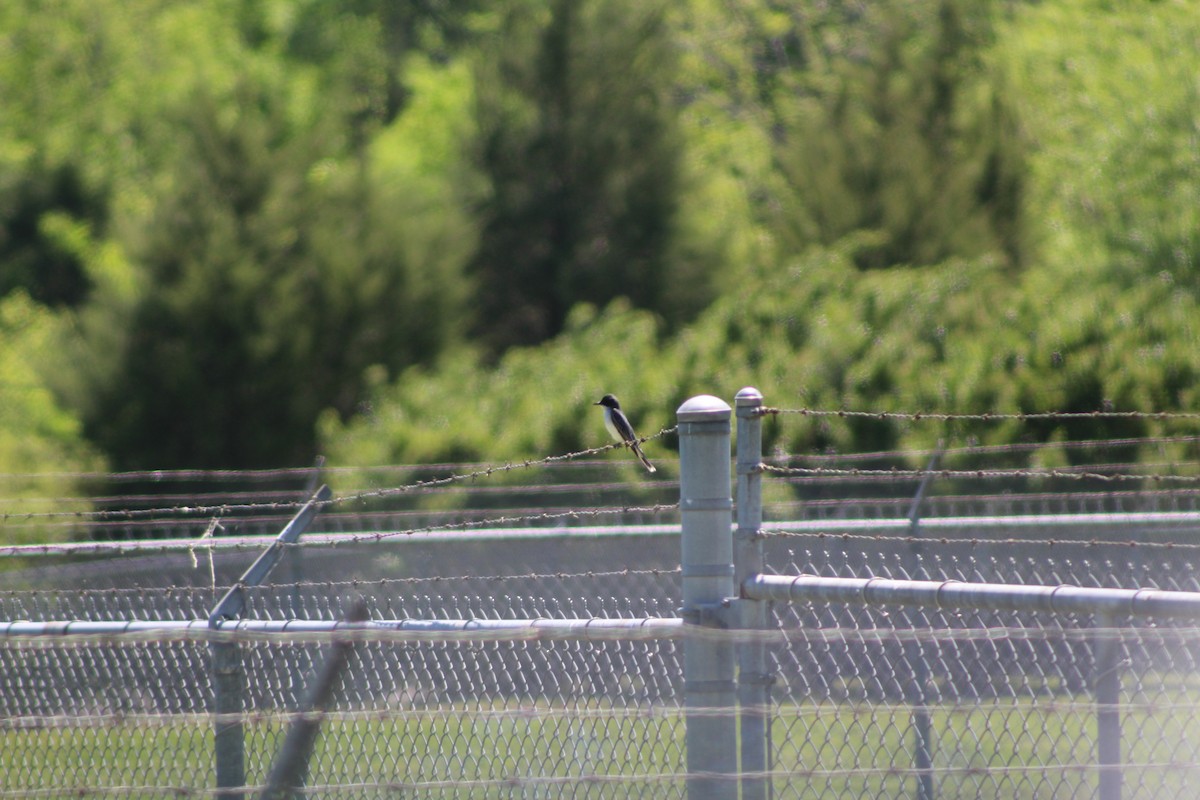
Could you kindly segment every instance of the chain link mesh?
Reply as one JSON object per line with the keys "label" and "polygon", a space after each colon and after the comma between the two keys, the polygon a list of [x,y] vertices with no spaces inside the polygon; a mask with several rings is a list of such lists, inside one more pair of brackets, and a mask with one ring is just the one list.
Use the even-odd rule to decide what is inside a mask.
{"label": "chain link mesh", "polygon": [[[1117,643],[1125,797],[1191,799],[1200,780],[1200,637],[1193,626],[1161,620],[1117,620],[1115,628],[1088,617],[949,609],[875,608],[800,603],[774,606],[769,660],[775,680],[769,694],[770,780],[775,798],[918,797],[917,732],[927,725],[934,797],[1094,797],[1098,788],[1095,648],[1105,635]],[[325,718],[307,780],[311,797],[679,797],[685,793],[682,644],[671,639],[598,641],[484,640],[477,637],[423,641],[378,640],[357,644]],[[211,662],[205,640],[46,638],[0,640],[0,797],[215,794]],[[289,549],[267,586],[247,588],[247,618],[338,620],[352,598],[364,597],[373,619],[663,618],[679,615],[679,537],[631,528],[612,536],[470,537],[425,540],[401,538]],[[984,507],[965,498],[930,506],[948,512],[917,531],[871,524],[871,517],[902,518],[899,501],[879,500],[881,510],[813,504],[807,521],[779,506],[765,544],[769,572],[1200,591],[1195,520],[1152,525],[1113,518],[1100,527],[1067,519],[1046,525],[952,522],[948,514]],[[0,620],[202,620],[256,553],[236,551],[32,559],[0,575]],[[256,638],[243,640],[245,758],[248,788],[261,785],[325,649],[321,641]],[[1107,500],[1095,507],[1078,498],[1041,503],[1036,512],[1129,514],[1165,500]],[[1029,498],[990,499],[987,514],[1028,509]],[[865,522],[853,529],[828,523],[849,518]]]}
{"label": "chain link mesh", "polygon": [[[577,779],[580,796],[587,796],[590,776],[620,777],[635,785],[637,775],[681,775],[683,730],[678,701],[680,666],[675,642],[510,642],[449,641],[432,643],[371,642],[358,644],[335,690],[308,773],[309,786],[340,787],[337,796],[382,796],[390,786],[444,787],[448,797],[478,786],[514,784],[503,796],[520,796],[520,780]],[[213,789],[213,723],[209,711],[208,645],[195,642],[20,647],[0,649],[6,724],[2,730],[3,792],[9,796],[47,792],[65,796],[99,793],[169,795],[172,788],[202,792]],[[320,644],[249,642],[240,644],[246,684],[244,717],[246,779],[249,787],[263,784],[281,744],[297,695],[323,658]],[[655,796],[677,796],[680,790],[668,780],[657,787]]]}
{"label": "chain link mesh", "polygon": [[[774,765],[797,770],[775,784],[776,798],[922,797],[916,752],[920,729],[927,728],[931,797],[1080,798],[1097,796],[1100,771],[1097,758],[1096,647],[1104,636],[1116,640],[1124,798],[1194,798],[1200,771],[1200,621],[1117,619],[949,608],[852,606],[818,603],[775,605],[774,623],[789,634],[789,643],[770,650],[777,681],[772,693]],[[1198,520],[1123,518],[1119,513],[1108,519],[1050,518],[1035,521],[933,517],[925,526],[904,524],[876,533],[868,526],[829,533],[818,525],[785,525],[765,540],[765,564],[776,574],[1021,584],[1200,591]],[[1068,513],[1080,513],[1080,500],[1063,497],[1056,503]],[[1029,498],[1013,498],[1013,505],[1029,504]]]}
{"label": "chain link mesh", "polygon": [[1060,616],[990,612],[862,609],[822,604],[793,604],[776,608],[776,623],[790,634],[788,643],[769,648],[776,679],[771,697],[773,764],[789,774],[774,784],[778,798],[918,797],[917,727],[927,725],[933,797],[1095,797],[1099,773],[1097,757],[1096,647],[1104,637],[1116,642],[1120,681],[1119,712],[1126,798],[1192,798],[1200,771],[1200,631],[1162,621],[1120,621],[1122,628],[1096,628],[1094,620]]}

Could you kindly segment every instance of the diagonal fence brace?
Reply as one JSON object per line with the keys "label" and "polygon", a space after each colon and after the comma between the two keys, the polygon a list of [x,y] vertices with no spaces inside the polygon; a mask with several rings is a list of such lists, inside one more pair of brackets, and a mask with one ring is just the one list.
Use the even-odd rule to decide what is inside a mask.
{"label": "diagonal fence brace", "polygon": [[[259,800],[289,800],[300,795],[294,791],[305,783],[311,757],[320,729],[322,714],[330,704],[337,680],[347,665],[354,642],[353,638],[335,639],[299,710],[301,712],[291,724],[269,775],[266,787],[259,796]],[[353,625],[365,622],[369,616],[367,603],[360,597],[345,616],[345,621]]]}
{"label": "diagonal fence brace", "polygon": [[209,621],[211,627],[216,627],[223,619],[237,619],[243,614],[246,605],[244,587],[260,585],[281,559],[287,544],[295,543],[310,524],[323,505],[331,499],[332,493],[327,485],[323,485],[302,507],[271,544],[253,563],[210,612]]}

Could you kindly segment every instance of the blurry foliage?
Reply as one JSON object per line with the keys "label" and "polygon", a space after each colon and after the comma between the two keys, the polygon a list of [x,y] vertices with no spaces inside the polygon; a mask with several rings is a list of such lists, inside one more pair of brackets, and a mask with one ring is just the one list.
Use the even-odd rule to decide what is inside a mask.
{"label": "blurry foliage", "polygon": [[[632,343],[622,336],[634,313],[620,306],[536,351],[517,351],[531,382],[559,398],[553,408],[517,406],[492,418],[519,431],[584,427],[583,446],[604,443],[603,429],[589,419],[588,395],[613,390],[656,425],[669,425],[678,402],[695,391],[730,397],[743,385],[757,385],[772,404],[832,409],[994,411],[1193,410],[1198,406],[1197,285],[1180,269],[1195,259],[1196,170],[1194,83],[1184,76],[1197,66],[1199,24],[1178,6],[1128,9],[1094,1],[999,7],[996,19],[981,20],[966,3],[881,4],[867,18],[855,20],[853,7],[761,3],[745,15],[721,18],[720,5],[695,2],[683,36],[690,142],[703,156],[730,155],[723,167],[740,175],[745,199],[736,212],[777,244],[747,251],[776,262],[762,278],[733,266],[741,280],[680,334]],[[1132,420],[937,425],[793,418],[776,426],[770,445],[784,452],[852,451],[931,446],[946,434],[980,442],[1044,441],[1191,432],[1188,423]],[[373,403],[373,415],[323,434],[347,464],[391,459],[444,460],[453,454],[422,434],[422,415],[389,416],[423,394],[452,399],[454,382],[468,372],[475,376],[470,399],[530,390],[510,380],[507,358],[492,372],[470,358],[450,370],[410,375]],[[807,238],[796,233],[817,202],[798,194],[789,205],[772,207],[789,182],[763,166],[767,150],[786,160],[796,131],[853,107],[864,125],[813,131],[820,137],[842,136],[866,161],[855,167],[836,153],[799,154],[811,168],[842,169],[886,189],[857,195],[900,216],[860,216]],[[500,460],[549,452],[535,444],[495,435],[495,424],[457,439],[453,451]],[[893,36],[923,20],[957,27],[957,37]],[[577,382],[616,349],[623,356],[588,387]],[[359,450],[365,440],[390,442],[390,457]],[[438,418],[451,421],[471,412],[441,403]],[[1144,35],[1132,46],[1116,33],[1127,23]],[[933,219],[935,236],[897,237],[926,223]],[[1080,71],[1090,80],[1085,92],[1065,81]],[[1129,73],[1161,89],[1139,102],[1143,87]],[[883,132],[910,135],[909,152]],[[574,368],[573,381],[538,380]],[[873,56],[870,33],[882,30],[880,50]],[[1140,223],[1135,253],[1126,225]],[[839,179],[820,184],[825,192],[841,192]],[[1154,253],[1170,255],[1166,269],[1154,264]],[[753,222],[756,199],[767,222]],[[1105,212],[1098,226],[1084,211]],[[639,391],[622,391],[634,374]],[[792,41],[802,31],[817,43]],[[863,273],[861,266],[893,266]]]}
{"label": "blurry foliage", "polygon": [[478,334],[497,353],[508,346],[536,344],[560,332],[572,307],[579,302],[605,303],[620,296],[677,322],[696,312],[709,299],[705,276],[712,262],[693,252],[690,258],[673,248],[685,184],[681,132],[671,94],[678,70],[662,3],[636,0],[551,0],[511,3],[496,32],[483,40],[477,83],[477,140],[472,156],[489,185],[480,207],[481,239],[470,269],[477,277]]}
{"label": "blurry foliage", "polygon": [[772,126],[781,182],[777,209],[779,231],[794,248],[832,243],[856,231],[872,231],[872,246],[856,248],[857,263],[864,268],[934,264],[950,258],[999,253],[1019,267],[1025,247],[1022,225],[1023,149],[1005,84],[989,72],[983,57],[993,43],[990,28],[995,4],[960,0],[920,3],[884,3],[861,6],[835,4],[817,11],[806,5],[774,13],[776,25],[764,25],[757,45],[767,66],[756,72]]}
{"label": "blurry foliage", "polygon": [[112,382],[100,387],[90,421],[97,438],[129,466],[261,466],[306,463],[314,451],[312,422],[324,407],[348,414],[354,410],[365,369],[378,363],[388,370],[429,359],[452,333],[452,269],[437,277],[447,282],[411,280],[404,239],[405,227],[391,223],[392,205],[383,203],[363,164],[331,158],[322,148],[321,128],[290,130],[272,94],[240,86],[235,125],[223,125],[215,99],[198,93],[181,113],[179,129],[185,131],[175,183],[162,197],[134,257],[148,271],[149,285],[129,324],[129,342]]}
{"label": "blurry foliage", "polygon": [[81,419],[58,402],[39,374],[39,364],[54,346],[56,322],[52,311],[34,302],[24,291],[17,290],[0,299],[0,403],[0,515],[5,519],[0,540],[8,545],[61,539],[70,532],[70,513],[85,510],[82,501],[55,500],[51,505],[46,499],[79,497],[81,478],[78,472],[102,470],[107,466],[102,456],[83,439]]}
{"label": "blurry foliage", "polygon": [[1016,109],[1035,150],[1029,166],[1030,204],[1040,218],[1039,249],[1045,267],[1068,270],[1089,281],[1102,277],[1128,287],[1150,280],[1171,280],[1193,292],[1200,288],[1200,84],[1196,79],[1200,58],[1200,17],[1188,3],[1127,4],[1082,0],[1065,0],[1018,8],[1001,30],[1004,44],[994,54],[1013,93]]}
{"label": "blurry foliage", "polygon": [[[321,432],[336,461],[340,455],[365,449],[366,463],[426,463],[557,452],[605,443],[603,428],[579,424],[586,414],[599,414],[591,405],[608,391],[631,399],[629,416],[646,434],[670,423],[662,407],[673,398],[655,372],[657,359],[639,370],[637,356],[655,352],[660,345],[659,324],[651,313],[632,309],[623,301],[618,301],[600,315],[590,306],[579,305],[568,320],[566,333],[539,348],[511,348],[492,369],[481,367],[479,354],[470,348],[448,354],[433,369],[411,368],[392,384],[378,383],[364,412],[342,426],[332,414],[322,419]],[[496,420],[510,420],[511,424],[496,425]],[[640,413],[657,407],[653,416]]]}
{"label": "blurry foliage", "polygon": [[[319,449],[342,463],[517,459],[605,443],[593,400],[615,392],[644,434],[672,423],[676,405],[699,391],[726,397],[752,383],[775,405],[911,411],[1196,410],[1198,263],[1200,243],[1200,19],[1186,3],[1122,4],[1099,0],[830,3],[605,0],[468,2],[167,0],[13,0],[0,6],[0,390],[4,395],[0,472],[68,472],[104,467],[305,466]],[[947,432],[937,426],[791,417],[769,425],[770,445],[791,452],[926,446]],[[960,426],[951,433],[995,442],[1185,431],[1158,419]]]}
{"label": "blurry foliage", "polygon": [[[100,3],[93,7],[66,3],[57,26],[36,13],[13,17],[5,35],[18,45],[0,73],[14,100],[0,136],[0,154],[11,153],[0,179],[18,188],[0,208],[0,230],[13,234],[0,286],[21,286],[34,294],[51,283],[51,253],[72,269],[74,297],[87,290],[92,302],[75,303],[60,315],[57,346],[43,364],[47,383],[86,421],[86,431],[122,468],[182,466],[248,467],[311,462],[315,420],[325,407],[353,414],[366,368],[380,364],[385,370],[428,360],[461,329],[465,291],[460,268],[474,238],[471,220],[428,210],[458,202],[447,189],[464,171],[424,154],[424,144],[449,138],[412,124],[409,107],[433,127],[443,110],[424,96],[408,96],[404,108],[380,109],[387,82],[403,74],[412,53],[384,36],[368,2],[347,8],[337,21],[328,4],[263,3],[229,16],[225,4]],[[44,84],[57,72],[62,94],[74,94],[87,113],[54,104],[22,81]],[[459,14],[434,3],[420,6],[449,30]],[[437,75],[422,80],[431,97],[444,91]],[[399,165],[391,153],[408,149],[421,155]],[[74,134],[74,149],[57,147],[57,138]],[[320,28],[324,49],[304,40]],[[464,115],[461,96],[444,113]],[[461,79],[449,87],[462,96]]]}
{"label": "blurry foliage", "polygon": [[24,162],[11,165],[0,164],[0,262],[0,297],[22,288],[34,300],[48,306],[77,306],[85,300],[90,289],[85,270],[57,234],[60,228],[56,221],[101,223],[104,211],[101,202],[84,186],[75,164],[65,163],[52,167]]}
{"label": "blurry foliage", "polygon": [[[322,426],[322,438],[335,464],[416,463],[516,459],[606,444],[608,438],[592,403],[607,391],[619,395],[643,436],[674,423],[674,411],[688,396],[708,392],[730,400],[742,386],[758,386],[770,406],[903,412],[970,411],[1026,412],[1196,408],[1200,359],[1195,346],[1200,303],[1160,280],[1133,294],[1102,286],[1083,296],[1073,285],[1048,286],[1042,274],[1014,281],[1002,256],[963,260],[929,267],[860,272],[851,242],[832,250],[816,250],[756,287],[752,303],[737,295],[722,296],[681,334],[664,338],[653,316],[618,302],[598,314],[580,306],[563,334],[540,348],[512,349],[491,369],[469,352],[457,352],[432,370],[410,370],[393,384],[379,384],[366,412],[341,425],[330,415]],[[1081,420],[1038,424],[1010,422],[899,422],[791,416],[767,425],[766,448],[786,453],[845,452],[930,448],[946,436],[985,444],[1187,433],[1188,423],[1153,420]],[[670,436],[647,445],[649,455],[675,445]]]}

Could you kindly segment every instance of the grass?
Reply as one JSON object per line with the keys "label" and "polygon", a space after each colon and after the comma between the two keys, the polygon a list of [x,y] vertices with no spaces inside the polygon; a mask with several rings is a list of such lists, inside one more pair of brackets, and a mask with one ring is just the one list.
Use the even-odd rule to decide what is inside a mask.
{"label": "grass", "polygon": [[[561,795],[562,786],[523,780],[551,776],[583,789],[574,796],[629,797],[630,784],[604,781],[605,777],[637,775],[672,775],[682,772],[684,728],[680,712],[636,716],[595,714],[596,708],[577,709],[579,715],[516,707],[483,710],[464,708],[381,717],[333,718],[325,721],[309,768],[309,786],[354,784],[363,787],[341,796],[389,796],[389,792],[362,786],[380,784],[431,784],[420,796],[493,797]],[[207,790],[213,788],[212,727],[206,719],[192,716],[174,724],[169,717],[137,722],[107,721],[102,725],[0,730],[0,797],[58,788],[61,796],[91,796],[90,788],[131,787],[120,796],[140,798],[171,795],[171,791],[138,791],[136,786]],[[277,717],[249,720],[245,727],[247,782],[262,783],[285,735],[285,723]],[[650,780],[636,785],[648,797],[678,797],[683,782]]]}
{"label": "grass", "polygon": [[[684,722],[678,709],[626,714],[592,703],[572,709],[502,705],[326,719],[311,765],[309,785],[348,784],[357,788],[324,796],[500,798],[515,797],[681,797],[684,784],[678,778],[606,783],[608,776],[670,776],[684,771]],[[1081,767],[1093,762],[1097,720],[1087,696],[1057,696],[1041,702],[983,701],[969,706],[931,709],[936,798],[994,798],[1094,797],[1096,772]],[[169,717],[25,729],[0,726],[0,796],[97,796],[87,788],[129,787],[120,797],[170,797],[169,787],[196,790],[213,789],[212,731],[206,717]],[[775,780],[775,798],[915,797],[911,750],[913,732],[908,712],[893,707],[827,702],[784,707],[773,719],[774,769],[792,774]],[[1180,686],[1176,697],[1155,696],[1157,708],[1123,712],[1123,744],[1128,762],[1195,762],[1200,730],[1194,687]],[[245,727],[248,783],[261,783],[283,738],[285,725],[278,717],[249,718]],[[1194,771],[1130,769],[1125,776],[1126,798],[1190,798]],[[430,784],[419,793],[399,786],[412,783]],[[1186,710],[1169,710],[1172,702],[1189,704]],[[378,784],[396,784],[392,790],[372,788]],[[561,783],[528,779],[557,778]]]}
{"label": "grass", "polygon": [[[951,707],[931,706],[929,714],[934,775],[934,796],[940,800],[974,798],[1039,799],[1051,797],[1095,797],[1098,784],[1096,764],[1097,719],[1090,695],[1061,695],[1031,699],[997,699]],[[810,704],[794,708],[794,717],[775,719],[772,731],[777,769],[797,771],[789,780],[776,782],[776,798],[916,797],[917,776],[911,774],[916,733],[908,710],[863,704],[855,709],[840,705]],[[1190,800],[1195,794],[1196,767],[1200,748],[1200,694],[1195,687],[1180,686],[1154,696],[1154,706],[1123,709],[1121,719],[1125,798]],[[1137,766],[1171,764],[1178,765],[1170,768]]]}

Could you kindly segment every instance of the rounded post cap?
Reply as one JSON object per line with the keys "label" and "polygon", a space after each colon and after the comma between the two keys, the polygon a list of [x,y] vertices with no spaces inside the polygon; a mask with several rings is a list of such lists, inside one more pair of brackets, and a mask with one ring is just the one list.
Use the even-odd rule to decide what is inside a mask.
{"label": "rounded post cap", "polygon": [[739,391],[735,397],[735,404],[740,407],[762,405],[763,397],[760,391],[753,387],[744,387]]}
{"label": "rounded post cap", "polygon": [[728,419],[732,408],[724,401],[717,397],[710,395],[699,395],[686,400],[677,410],[677,419],[681,422],[700,422],[713,420]]}

